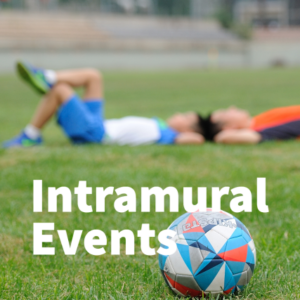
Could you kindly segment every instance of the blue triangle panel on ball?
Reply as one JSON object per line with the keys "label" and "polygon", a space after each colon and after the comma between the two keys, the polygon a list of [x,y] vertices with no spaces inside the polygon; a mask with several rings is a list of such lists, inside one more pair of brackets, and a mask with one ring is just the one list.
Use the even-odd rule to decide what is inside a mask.
{"label": "blue triangle panel on ball", "polygon": [[177,248],[183,260],[190,271],[192,274],[193,272],[190,259],[189,246],[180,244],[177,244]]}
{"label": "blue triangle panel on ball", "polygon": [[248,263],[254,264],[255,262],[254,254],[253,253],[250,247],[249,246],[248,244],[247,254],[246,261]]}
{"label": "blue triangle panel on ball", "polygon": [[208,258],[204,260],[196,271],[195,274],[196,275],[201,273],[203,269],[204,269],[210,264],[213,259],[213,256],[212,258]]}
{"label": "blue triangle panel on ball", "polygon": [[225,262],[225,276],[224,289],[225,291],[231,288],[236,285],[235,282],[233,275],[231,271]]}
{"label": "blue triangle panel on ball", "polygon": [[250,236],[244,231],[243,230],[242,235],[246,241],[248,243],[252,240]]}
{"label": "blue triangle panel on ball", "polygon": [[224,263],[225,262],[222,262],[212,268],[209,269],[205,272],[198,274],[194,276],[198,284],[203,291],[205,291],[212,282],[218,273]]}
{"label": "blue triangle panel on ball", "polygon": [[203,228],[204,232],[206,233],[212,229],[214,227],[218,225],[213,224],[209,224],[204,227]]}
{"label": "blue triangle panel on ball", "polygon": [[204,250],[215,253],[215,251],[213,247],[209,241],[206,237],[205,235],[203,236],[198,240],[199,244],[199,248],[202,250]]}
{"label": "blue triangle panel on ball", "polygon": [[200,270],[199,274],[203,273],[211,269],[220,264],[222,264],[225,262],[221,259],[212,259],[204,268]]}
{"label": "blue triangle panel on ball", "polygon": [[232,273],[233,274],[237,274],[243,272],[245,265],[245,263],[244,262],[230,261],[226,261],[226,262]]}
{"label": "blue triangle panel on ball", "polygon": [[183,235],[186,240],[191,240],[196,241],[200,239],[204,234],[203,232],[191,232],[189,233],[184,233]]}
{"label": "blue triangle panel on ball", "polygon": [[230,238],[234,238],[242,236],[242,232],[243,232],[240,228],[236,228],[234,232],[233,233]]}
{"label": "blue triangle panel on ball", "polygon": [[236,286],[238,282],[242,274],[242,273],[234,275],[233,275],[235,282]]}
{"label": "blue triangle panel on ball", "polygon": [[227,242],[227,246],[226,251],[235,250],[233,249],[239,248],[247,244],[247,243],[243,237],[241,235],[240,237],[232,238],[230,238]]}

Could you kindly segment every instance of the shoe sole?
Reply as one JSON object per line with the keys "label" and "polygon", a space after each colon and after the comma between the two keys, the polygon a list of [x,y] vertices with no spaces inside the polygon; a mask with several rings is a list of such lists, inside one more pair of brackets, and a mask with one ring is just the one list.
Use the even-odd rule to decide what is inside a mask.
{"label": "shoe sole", "polygon": [[16,66],[18,74],[27,82],[37,91],[41,94],[46,94],[48,91],[49,90],[44,88],[46,87],[41,86],[32,75],[30,71],[28,70],[26,66],[25,66],[20,62],[18,62]]}

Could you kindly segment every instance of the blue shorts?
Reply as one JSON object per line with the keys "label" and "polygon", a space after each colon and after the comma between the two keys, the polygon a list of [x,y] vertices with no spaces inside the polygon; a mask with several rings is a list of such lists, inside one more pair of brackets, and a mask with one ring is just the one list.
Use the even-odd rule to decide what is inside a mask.
{"label": "blue shorts", "polygon": [[103,114],[103,102],[99,99],[84,101],[81,100],[78,95],[75,94],[66,102],[61,106],[57,114],[57,120],[58,124],[62,127],[66,135],[71,139],[73,143],[79,144],[86,143],[100,143],[104,135]]}

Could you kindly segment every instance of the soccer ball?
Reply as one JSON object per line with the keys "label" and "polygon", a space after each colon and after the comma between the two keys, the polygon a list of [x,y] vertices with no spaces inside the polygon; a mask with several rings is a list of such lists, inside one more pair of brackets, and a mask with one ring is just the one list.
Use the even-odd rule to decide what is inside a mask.
{"label": "soccer ball", "polygon": [[241,290],[249,283],[254,271],[256,260],[256,251],[254,242],[247,228],[236,218],[230,214],[223,211],[217,212],[213,212],[211,208],[204,212],[187,213],[181,216],[172,223],[168,229],[176,232],[176,235],[171,239],[176,242],[177,248],[176,252],[169,256],[159,255],[159,266],[165,281],[172,291],[181,296],[201,297],[210,294],[214,296],[221,294],[229,294]]}

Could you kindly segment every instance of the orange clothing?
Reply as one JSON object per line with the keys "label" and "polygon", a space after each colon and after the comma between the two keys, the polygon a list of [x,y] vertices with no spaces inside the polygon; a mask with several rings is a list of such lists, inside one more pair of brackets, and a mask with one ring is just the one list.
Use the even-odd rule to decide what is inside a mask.
{"label": "orange clothing", "polygon": [[270,110],[258,115],[254,117],[250,128],[262,134],[263,140],[282,139],[287,139],[296,138],[300,136],[300,105],[294,105],[296,106],[281,107]]}

